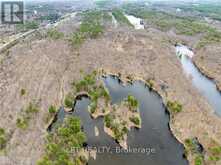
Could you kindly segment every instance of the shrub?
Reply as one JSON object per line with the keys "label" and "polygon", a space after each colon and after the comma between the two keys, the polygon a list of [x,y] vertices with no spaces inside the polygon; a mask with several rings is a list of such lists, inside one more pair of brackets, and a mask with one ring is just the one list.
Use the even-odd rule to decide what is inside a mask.
{"label": "shrub", "polygon": [[219,147],[215,147],[209,148],[210,152],[215,155],[221,154],[221,146],[217,146]]}
{"label": "shrub", "polygon": [[28,114],[37,113],[39,110],[38,106],[36,105],[38,104],[33,103],[29,103],[29,104],[25,111],[27,115]]}
{"label": "shrub", "polygon": [[69,152],[73,147],[82,148],[84,143],[86,142],[86,138],[85,134],[81,131],[81,123],[79,118],[75,117],[70,117],[66,119],[65,119],[64,123],[47,138],[48,142],[47,146],[45,148],[45,154],[42,159],[37,162],[37,165],[48,165],[46,164],[53,165],[62,165],[60,164],[69,165],[75,165],[76,161],[76,159],[79,163],[87,160],[83,159],[73,155],[75,154],[70,154]]}
{"label": "shrub", "polygon": [[111,129],[113,132],[116,140],[118,141],[123,140],[124,133],[121,129],[121,128],[120,124],[114,123],[113,125],[112,123]]}
{"label": "shrub", "polygon": [[93,88],[96,83],[96,73],[94,72],[91,74],[89,74],[85,75],[83,79],[76,83],[73,83],[76,90],[76,92],[87,91],[85,92],[90,92],[90,89]]}
{"label": "shrub", "polygon": [[128,129],[128,128],[124,126],[122,130],[123,133],[126,134],[127,134],[129,130]]}
{"label": "shrub", "polygon": [[90,91],[89,90],[89,95],[92,101],[95,102],[97,101],[100,96],[99,93],[99,91],[95,89]]}
{"label": "shrub", "polygon": [[18,128],[25,129],[27,128],[30,120],[33,116],[33,114],[37,114],[35,113],[39,112],[39,108],[37,104],[35,103],[29,103],[28,107],[25,110],[21,116],[22,117],[17,118],[16,123],[16,125]]}
{"label": "shrub", "polygon": [[186,147],[188,150],[188,151],[195,152],[195,146],[193,140],[194,139],[185,139],[185,143]]}
{"label": "shrub", "polygon": [[167,103],[167,107],[172,114],[181,112],[182,110],[182,106],[179,102],[175,101],[176,102],[168,101]]}
{"label": "shrub", "polygon": [[5,130],[2,128],[0,128],[0,136],[5,135]]}
{"label": "shrub", "polygon": [[134,96],[130,95],[129,95],[127,99],[127,101],[129,105],[130,110],[136,110],[138,107],[138,102],[135,98]]}
{"label": "shrub", "polygon": [[76,33],[73,33],[70,39],[71,44],[75,46],[78,46],[82,44],[86,38],[85,34],[78,32],[74,32]]}
{"label": "shrub", "polygon": [[132,122],[136,125],[140,125],[141,121],[140,123],[140,118],[135,116],[129,118],[131,122]]}
{"label": "shrub", "polygon": [[3,150],[6,146],[6,141],[5,137],[1,136],[0,137],[0,150]]}
{"label": "shrub", "polygon": [[209,160],[214,161],[215,161],[215,162],[220,160],[221,158],[221,146],[216,146],[214,147],[210,147],[209,149],[209,153],[210,157],[209,155]]}
{"label": "shrub", "polygon": [[50,39],[56,40],[60,39],[64,37],[64,34],[63,33],[58,31],[58,30],[55,29],[51,29],[47,31],[47,37],[52,38]]}
{"label": "shrub", "polygon": [[90,113],[92,113],[92,114],[96,112],[97,106],[97,102],[96,101],[92,101],[92,102],[89,107],[90,107]]}
{"label": "shrub", "polygon": [[110,100],[110,96],[108,92],[104,87],[102,84],[100,87],[99,85],[98,91],[100,96],[104,97],[108,102]]}
{"label": "shrub", "polygon": [[209,156],[209,160],[211,161],[215,161],[215,162],[220,160],[221,158],[218,156]]}
{"label": "shrub", "polygon": [[70,94],[67,94],[65,98],[64,103],[67,108],[72,108],[73,106],[73,99],[74,99],[72,95],[73,94],[68,93]]}
{"label": "shrub", "polygon": [[105,104],[108,105],[108,103],[110,100],[110,96],[109,94],[103,86],[102,84],[101,86],[97,87],[93,87],[95,88],[89,91],[89,95],[92,101],[97,101],[100,97],[101,99],[101,97],[105,99]]}
{"label": "shrub", "polygon": [[202,155],[203,151],[204,150],[202,145],[200,143],[197,138],[192,138],[188,139],[185,139],[185,149],[187,153],[195,154],[200,155]]}
{"label": "shrub", "polygon": [[198,155],[195,157],[194,164],[197,165],[202,165],[203,163],[203,156],[202,155]]}
{"label": "shrub", "polygon": [[153,89],[154,85],[154,80],[150,79],[146,80],[146,82],[150,89]]}
{"label": "shrub", "polygon": [[6,147],[6,143],[7,143],[5,130],[2,128],[0,128],[0,150],[2,150]]}
{"label": "shrub", "polygon": [[105,116],[104,120],[106,127],[111,128],[113,124],[114,117],[111,115],[109,114]]}
{"label": "shrub", "polygon": [[20,93],[22,97],[23,96],[26,94],[26,90],[25,89],[21,89]]}
{"label": "shrub", "polygon": [[50,114],[53,114],[57,112],[56,107],[52,105],[51,105],[48,110]]}
{"label": "shrub", "polygon": [[28,126],[28,119],[24,118],[18,118],[16,121],[16,126],[21,129],[26,129]]}

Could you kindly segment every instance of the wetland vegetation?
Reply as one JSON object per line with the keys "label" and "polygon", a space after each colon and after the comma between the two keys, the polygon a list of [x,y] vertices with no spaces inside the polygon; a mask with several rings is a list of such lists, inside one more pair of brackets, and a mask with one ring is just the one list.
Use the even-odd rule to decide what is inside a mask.
{"label": "wetland vegetation", "polygon": [[60,164],[69,165],[85,165],[87,161],[87,158],[85,158],[85,155],[74,155],[79,153],[72,153],[74,148],[78,148],[79,150],[84,147],[83,146],[83,145],[86,141],[86,137],[84,133],[81,128],[81,123],[79,118],[75,117],[69,117],[65,119],[64,123],[53,132],[54,133],[49,133],[49,134],[46,139],[45,155],[43,155],[42,159],[38,161],[37,165],[62,165]]}

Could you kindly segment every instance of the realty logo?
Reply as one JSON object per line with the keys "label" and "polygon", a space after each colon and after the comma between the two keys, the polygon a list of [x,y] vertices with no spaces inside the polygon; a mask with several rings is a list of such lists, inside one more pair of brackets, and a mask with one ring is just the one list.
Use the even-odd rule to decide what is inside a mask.
{"label": "realty logo", "polygon": [[1,2],[1,23],[4,24],[22,24],[24,21],[24,2],[22,1],[5,1]]}

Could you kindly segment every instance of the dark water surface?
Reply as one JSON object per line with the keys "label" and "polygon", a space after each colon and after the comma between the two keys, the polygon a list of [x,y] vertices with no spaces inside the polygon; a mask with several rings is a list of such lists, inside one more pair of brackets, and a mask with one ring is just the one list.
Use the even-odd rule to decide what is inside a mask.
{"label": "dark water surface", "polygon": [[[89,165],[154,165],[187,165],[188,161],[183,158],[184,149],[182,144],[177,141],[171,133],[168,125],[169,121],[169,117],[163,104],[162,100],[159,95],[154,92],[149,90],[142,82],[135,82],[132,84],[122,85],[118,78],[111,76],[107,76],[109,77],[103,79],[105,84],[109,91],[112,99],[112,104],[118,103],[127,97],[129,94],[134,96],[139,102],[139,108],[142,120],[142,128],[138,130],[134,129],[129,132],[128,139],[128,146],[132,149],[137,149],[141,151],[138,153],[133,153],[135,152],[127,153],[123,152],[119,153],[119,145],[109,136],[104,132],[103,127],[103,118],[99,118],[95,120],[91,119],[87,107],[91,101],[89,99],[84,97],[76,102],[73,114],[81,118],[84,129],[88,138],[88,146],[98,147],[111,147],[111,152],[98,153],[96,161],[90,158]],[[95,125],[99,131],[99,136],[95,136]],[[147,152],[142,152],[145,150]]]}

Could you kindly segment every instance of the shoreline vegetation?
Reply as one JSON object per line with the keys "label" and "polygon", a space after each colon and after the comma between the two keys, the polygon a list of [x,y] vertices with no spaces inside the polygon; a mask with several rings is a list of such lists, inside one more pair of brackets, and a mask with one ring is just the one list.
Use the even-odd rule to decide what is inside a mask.
{"label": "shoreline vegetation", "polygon": [[[88,110],[91,115],[91,117],[95,119],[99,117],[104,117],[104,131],[110,136],[117,141],[122,148],[127,149],[127,135],[132,127],[141,128],[141,123],[142,123],[139,111],[139,104],[135,97],[130,95],[119,104],[111,105],[110,100],[110,96],[104,84],[100,79],[101,76],[105,77],[113,74],[101,73],[95,71],[90,74],[84,74],[82,79],[79,81],[75,81],[72,83],[73,91],[67,94],[64,103],[66,108],[70,109],[66,111],[70,111],[72,109],[76,100],[80,96],[87,96],[91,101],[90,105],[88,106]],[[83,148],[83,143],[86,143],[86,137],[84,132],[80,131],[80,119],[76,117],[66,118],[62,125],[56,129],[54,133],[49,134],[47,141],[49,142],[46,148],[46,155],[40,160],[38,165],[44,165],[40,163],[44,163],[50,161],[58,161],[56,160],[50,160],[50,156],[49,149],[51,146],[54,151],[59,150],[59,152],[63,152],[63,149],[58,146],[54,146],[53,142],[55,142],[59,133],[58,131],[65,128],[69,125],[71,126],[70,120],[74,122],[77,122],[79,126],[78,129],[81,135],[80,137],[81,139],[78,147]],[[89,160],[90,153],[80,152],[84,157],[82,163],[82,155],[80,157],[70,158],[67,153],[63,153],[68,159],[64,161],[79,161],[82,165]],[[174,102],[168,101],[167,107],[172,110],[169,112],[174,115],[182,110],[182,105],[176,101]],[[130,79],[122,79],[123,83],[132,83],[135,79],[134,77],[130,77]],[[153,86],[148,83],[150,81],[142,81],[149,87],[150,91],[154,89]],[[54,114],[55,109],[52,105],[48,111]],[[69,136],[68,134],[64,134],[64,136]],[[83,93],[85,95],[80,95]],[[121,79],[121,77],[118,78]]]}
{"label": "shoreline vegetation", "polygon": [[[123,101],[120,105],[110,105],[110,96],[108,92],[103,83],[98,76],[96,70],[90,74],[85,74],[80,81],[72,83],[73,91],[69,93],[66,97],[64,102],[65,108],[72,109],[74,105],[75,100],[80,93],[83,93],[89,97],[91,101],[88,110],[91,115],[91,117],[96,118],[100,116],[104,117],[104,129],[106,133],[119,142],[119,144],[122,148],[127,149],[127,145],[126,142],[127,138],[127,134],[131,127],[141,128],[141,120],[138,109],[138,102],[134,97],[129,95],[127,99]],[[90,154],[83,151],[83,146],[86,142],[86,136],[81,127],[81,123],[78,117],[73,116],[71,117],[66,117],[63,123],[59,126],[52,132],[48,133],[46,140],[45,154],[42,157],[38,162],[37,165],[54,164],[62,164],[67,163],[71,165],[78,164],[84,165],[88,162]],[[75,153],[74,155],[69,153],[73,147],[77,147],[82,149],[82,152]],[[48,110],[50,114],[54,114],[57,112],[55,106],[50,106]],[[127,119],[123,118],[125,110],[127,111]]]}
{"label": "shoreline vegetation", "polygon": [[82,80],[72,83],[74,91],[68,94],[65,100],[65,104],[67,108],[70,108],[70,105],[73,105],[74,100],[72,99],[79,95],[79,93],[84,93],[90,98],[91,102],[88,108],[88,110],[91,115],[91,117],[95,119],[99,117],[104,117],[104,121],[105,132],[109,134],[112,137],[119,142],[122,148],[127,148],[126,141],[127,134],[131,127],[141,128],[141,120],[138,109],[138,103],[136,99],[132,96],[128,96],[128,98],[118,105],[111,105],[111,99],[107,89],[105,87],[104,83],[100,79],[98,74],[95,70],[92,74],[88,74],[84,76]]}
{"label": "shoreline vegetation", "polygon": [[83,149],[84,142],[85,144],[86,142],[86,136],[84,132],[82,131],[81,127],[81,123],[79,118],[73,116],[65,119],[64,123],[59,127],[52,133],[49,133],[46,139],[46,142],[45,153],[42,157],[37,163],[37,165],[50,165],[55,164],[59,165],[61,164],[76,165],[74,164],[84,165],[87,163],[88,159],[87,153],[82,153],[80,152],[76,153],[72,153],[72,149],[75,148]]}

